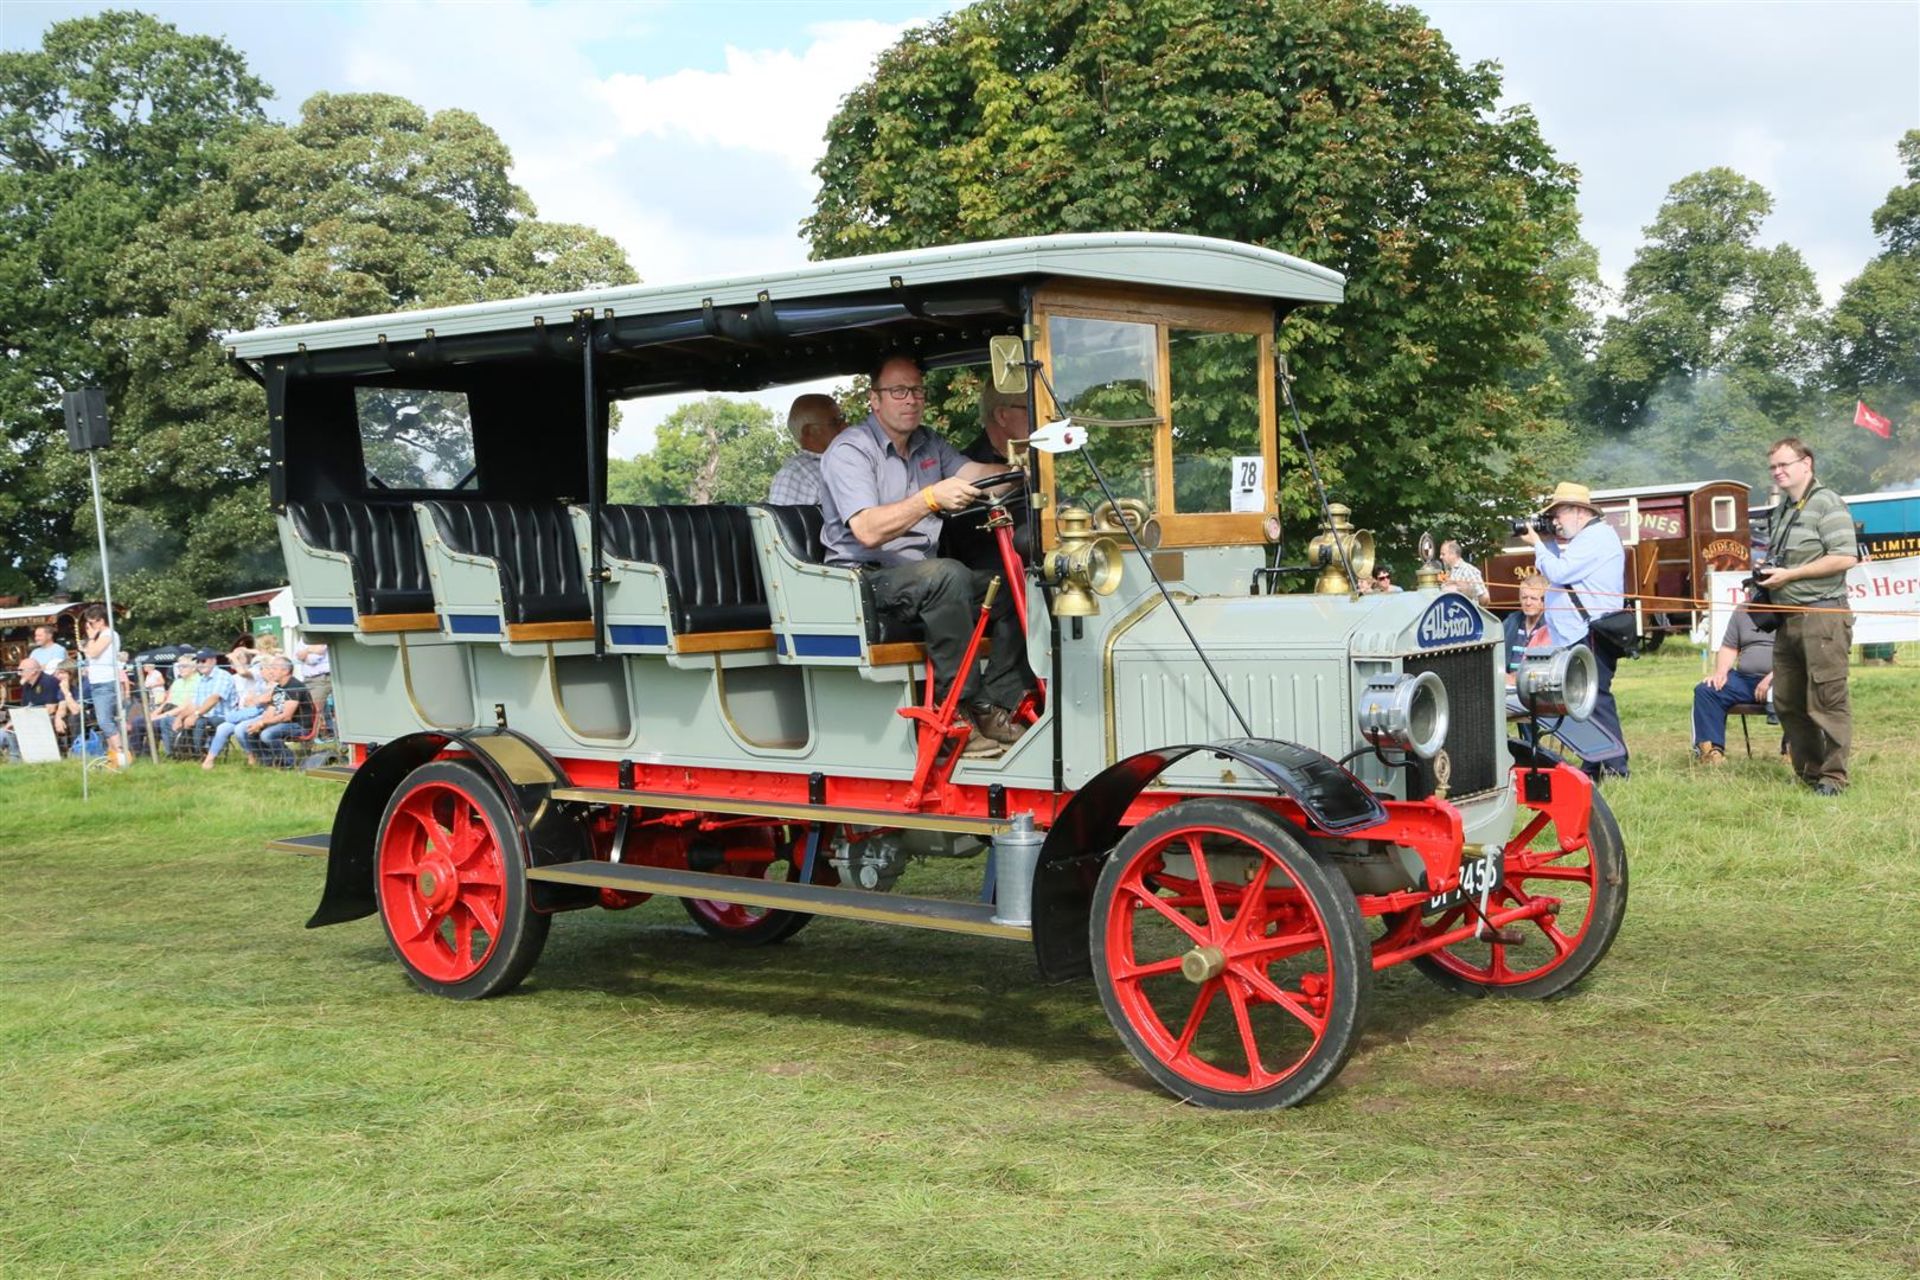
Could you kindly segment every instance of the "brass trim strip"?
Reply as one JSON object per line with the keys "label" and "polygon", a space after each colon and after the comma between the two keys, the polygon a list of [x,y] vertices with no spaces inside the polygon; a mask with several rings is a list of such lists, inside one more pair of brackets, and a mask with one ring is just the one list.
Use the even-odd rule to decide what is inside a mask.
{"label": "brass trim strip", "polygon": [[305,777],[340,783],[350,782],[354,773],[354,768],[350,766],[322,766],[304,770]]}
{"label": "brass trim strip", "polygon": [[763,908],[796,911],[812,915],[1018,941],[1030,941],[1031,927],[993,923],[990,917],[992,905],[769,881],[632,864],[614,864],[588,861],[533,868],[526,875],[533,880],[611,888],[686,898],[701,898]]}
{"label": "brass trim strip", "polygon": [[[1122,617],[1109,631],[1103,646],[1102,661],[1102,690],[1105,738],[1105,765],[1117,763],[1117,723],[1115,713],[1114,654],[1118,639],[1164,603],[1165,597],[1156,589],[1146,597],[1144,603]],[[1198,597],[1186,592],[1172,592],[1188,603]]]}
{"label": "brass trim strip", "polygon": [[1010,820],[939,814],[912,813],[696,795],[558,786],[550,794],[552,800],[636,807],[750,815],[790,821],[826,822],[992,836],[1012,829]]}
{"label": "brass trim strip", "polygon": [[319,833],[306,836],[274,839],[266,842],[266,848],[271,851],[285,852],[306,856],[327,856],[330,848],[330,833]]}

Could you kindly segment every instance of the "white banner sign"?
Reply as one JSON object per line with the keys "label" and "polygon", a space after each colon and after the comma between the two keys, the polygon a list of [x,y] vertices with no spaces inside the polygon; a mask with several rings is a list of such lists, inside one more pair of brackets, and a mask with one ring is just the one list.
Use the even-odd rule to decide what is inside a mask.
{"label": "white banner sign", "polygon": [[[1853,638],[1855,645],[1920,641],[1920,556],[1860,564],[1846,574],[1847,591],[1855,621]],[[1711,573],[1712,610],[1708,633],[1712,646],[1717,647],[1735,607],[1746,597],[1741,585],[1749,575],[1744,571]]]}

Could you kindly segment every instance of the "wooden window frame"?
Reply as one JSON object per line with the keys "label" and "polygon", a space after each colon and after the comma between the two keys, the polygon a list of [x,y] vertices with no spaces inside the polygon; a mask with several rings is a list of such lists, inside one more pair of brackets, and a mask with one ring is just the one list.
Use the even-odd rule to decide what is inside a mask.
{"label": "wooden window frame", "polygon": [[[1155,413],[1161,420],[1154,439],[1156,517],[1164,548],[1266,544],[1265,520],[1277,514],[1276,390],[1274,360],[1275,315],[1271,305],[1242,298],[1073,282],[1051,285],[1035,292],[1032,308],[1035,357],[1050,373],[1052,367],[1048,323],[1055,316],[1153,325],[1156,333]],[[1263,506],[1260,512],[1181,513],[1175,510],[1169,329],[1254,334],[1259,338],[1258,359],[1259,436],[1264,468]],[[1040,484],[1053,512],[1058,510],[1053,455],[1039,453]],[[1060,412],[1043,385],[1036,386],[1036,424],[1058,419]],[[1056,542],[1053,520],[1042,519],[1042,546],[1050,549]]]}

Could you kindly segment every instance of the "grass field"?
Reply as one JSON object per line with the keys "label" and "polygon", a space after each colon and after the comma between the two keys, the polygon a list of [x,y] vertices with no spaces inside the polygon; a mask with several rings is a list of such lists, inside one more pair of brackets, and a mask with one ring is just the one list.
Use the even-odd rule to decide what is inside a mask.
{"label": "grass field", "polygon": [[1626,924],[1610,956],[1571,998],[1539,1005],[1455,999],[1405,967],[1382,974],[1374,1021],[1345,1074],[1306,1108],[1250,1115],[1201,1112],[1161,1095],[1121,1050],[1090,985],[1040,986],[1019,946],[822,920],[784,946],[747,953],[707,942],[673,903],[563,917],[533,978],[514,996],[468,1006],[419,996],[400,974],[375,920],[305,932],[323,877],[320,861],[264,851],[264,838],[326,829],[337,788],[287,777],[162,765],[99,781],[88,805],[70,768],[0,768],[0,1268],[11,1276],[1576,1276],[1914,1276],[1920,1255],[1920,654],[1889,668],[1855,668],[1856,786],[1837,802],[1792,789],[1760,725],[1755,756],[1707,776],[1687,764],[1687,703],[1699,656],[1671,650],[1624,668],[1617,687],[1635,754],[1635,778],[1607,789],[1627,834],[1634,883]]}

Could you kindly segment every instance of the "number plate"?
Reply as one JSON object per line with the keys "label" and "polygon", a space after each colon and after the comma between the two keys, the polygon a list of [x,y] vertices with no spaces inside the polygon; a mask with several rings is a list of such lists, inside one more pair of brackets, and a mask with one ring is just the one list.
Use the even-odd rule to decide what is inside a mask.
{"label": "number plate", "polygon": [[1497,848],[1485,857],[1468,861],[1463,864],[1459,885],[1455,888],[1429,897],[1422,914],[1429,915],[1446,910],[1471,900],[1478,901],[1483,893],[1499,888],[1503,882],[1504,870],[1504,849]]}

